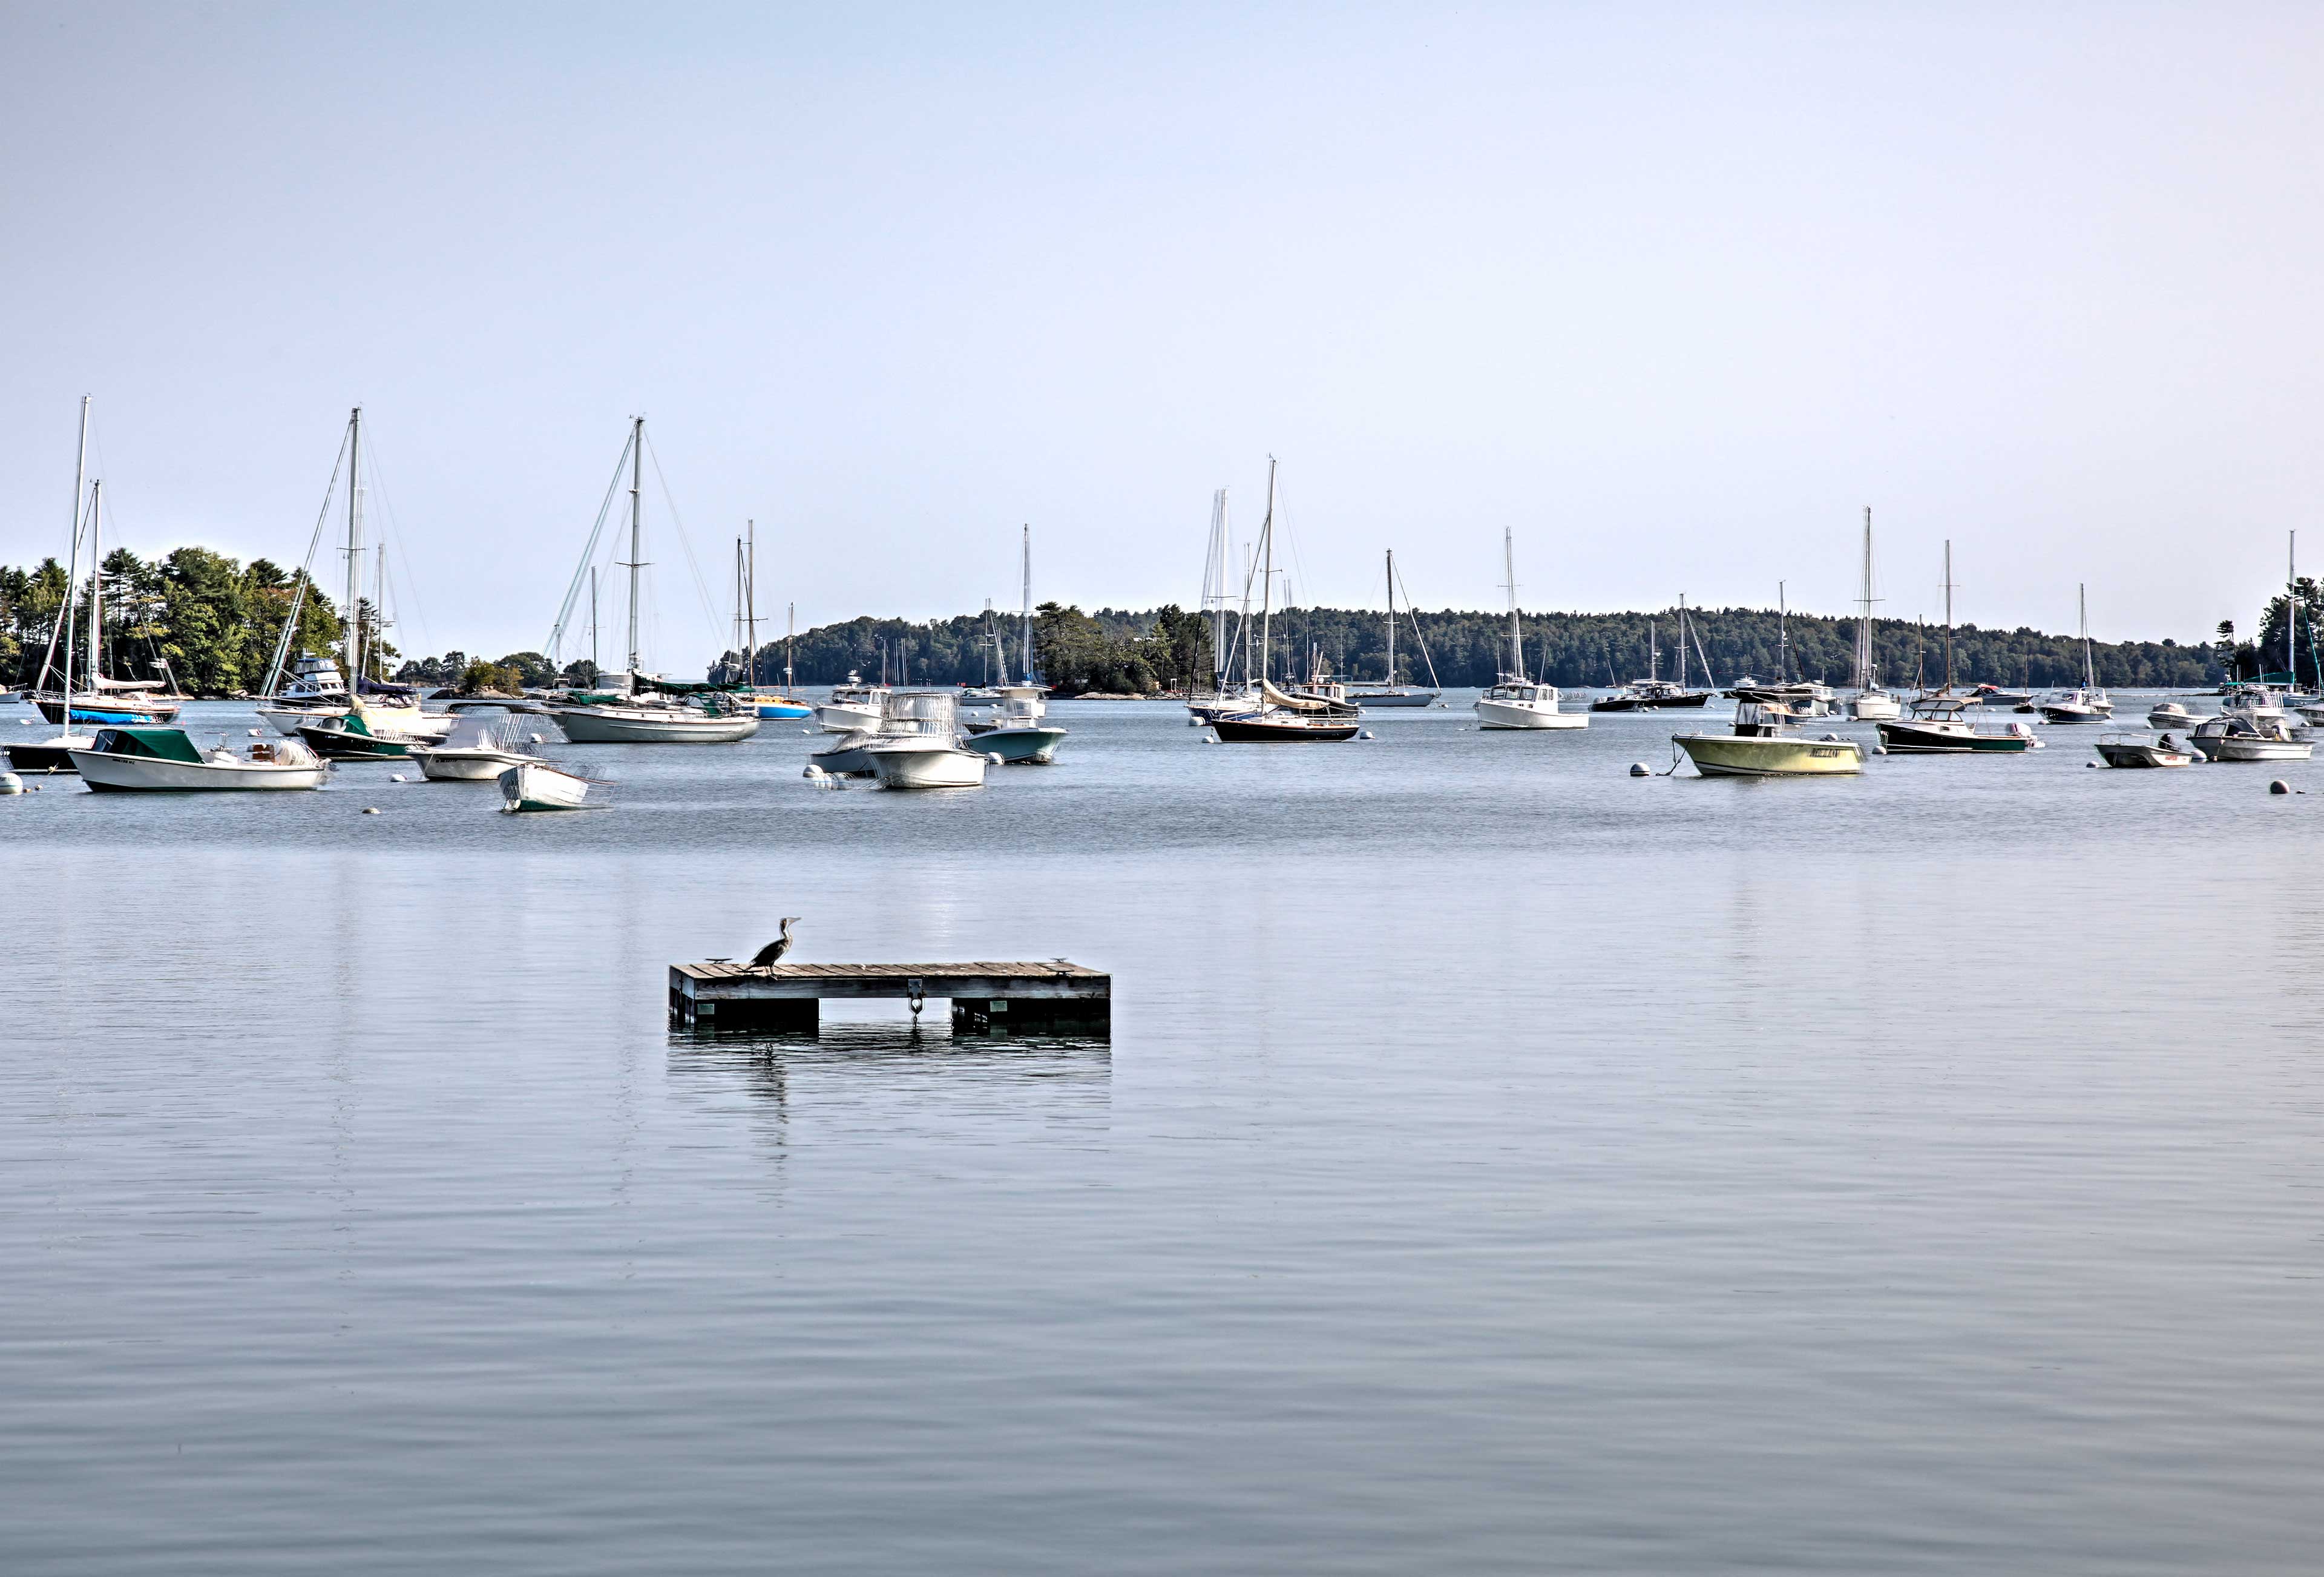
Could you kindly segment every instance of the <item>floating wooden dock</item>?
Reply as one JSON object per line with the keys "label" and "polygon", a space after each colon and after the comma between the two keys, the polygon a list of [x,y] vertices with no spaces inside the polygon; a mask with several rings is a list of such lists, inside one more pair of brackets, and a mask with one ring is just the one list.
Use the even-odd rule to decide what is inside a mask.
{"label": "floating wooden dock", "polygon": [[779,964],[762,968],[724,961],[673,964],[669,973],[669,1014],[674,1028],[813,1034],[818,1029],[820,1003],[826,1000],[905,1000],[917,1006],[931,997],[949,1001],[954,1033],[1111,1033],[1111,975],[1062,961],[904,964]]}

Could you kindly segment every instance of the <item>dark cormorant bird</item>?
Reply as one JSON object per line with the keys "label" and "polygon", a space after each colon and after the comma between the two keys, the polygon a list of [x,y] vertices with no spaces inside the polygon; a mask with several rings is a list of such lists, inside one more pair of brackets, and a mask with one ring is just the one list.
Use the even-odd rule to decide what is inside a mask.
{"label": "dark cormorant bird", "polygon": [[792,944],[791,928],[801,917],[787,917],[780,919],[780,934],[778,939],[763,946],[752,959],[751,967],[761,969],[773,965],[784,956]]}

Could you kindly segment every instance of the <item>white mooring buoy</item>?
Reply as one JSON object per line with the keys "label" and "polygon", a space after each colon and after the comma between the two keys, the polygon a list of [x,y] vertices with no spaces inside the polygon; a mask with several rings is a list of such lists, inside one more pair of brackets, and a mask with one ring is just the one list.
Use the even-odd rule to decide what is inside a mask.
{"label": "white mooring buoy", "polygon": [[0,796],[9,796],[19,795],[24,792],[24,786],[21,778],[14,772],[0,773]]}
{"label": "white mooring buoy", "polygon": [[1651,770],[1647,764],[1643,762],[1632,762],[1628,769],[1628,775],[1634,778],[1644,778],[1652,776]]}
{"label": "white mooring buoy", "polygon": [[2268,787],[2268,792],[2272,795],[2285,795],[2291,792],[2290,785],[2284,779],[2272,779]]}
{"label": "white mooring buoy", "polygon": [[383,813],[376,807],[365,807],[361,814],[367,816],[375,816]]}

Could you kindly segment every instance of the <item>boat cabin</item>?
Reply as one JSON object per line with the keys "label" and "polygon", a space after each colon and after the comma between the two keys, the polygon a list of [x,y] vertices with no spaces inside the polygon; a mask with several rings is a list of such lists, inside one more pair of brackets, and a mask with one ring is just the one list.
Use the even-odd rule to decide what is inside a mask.
{"label": "boat cabin", "polygon": [[173,727],[109,727],[98,729],[90,747],[94,753],[200,765],[204,760],[183,729]]}
{"label": "boat cabin", "polygon": [[1556,687],[1504,676],[1495,686],[1484,692],[1483,699],[1518,703],[1555,705],[1561,696]]}

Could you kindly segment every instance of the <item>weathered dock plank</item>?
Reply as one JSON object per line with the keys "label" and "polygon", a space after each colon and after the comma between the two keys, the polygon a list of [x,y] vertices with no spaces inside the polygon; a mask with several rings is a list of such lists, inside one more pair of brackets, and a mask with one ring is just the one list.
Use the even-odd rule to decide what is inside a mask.
{"label": "weathered dock plank", "polygon": [[673,1024],[681,1028],[813,1033],[819,1026],[819,1002],[827,1000],[947,1000],[955,1032],[1029,1031],[1102,1034],[1111,1029],[1111,975],[1061,960],[925,964],[779,964],[761,968],[720,960],[670,965],[669,1010]]}

